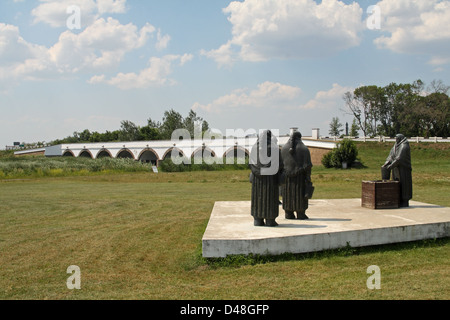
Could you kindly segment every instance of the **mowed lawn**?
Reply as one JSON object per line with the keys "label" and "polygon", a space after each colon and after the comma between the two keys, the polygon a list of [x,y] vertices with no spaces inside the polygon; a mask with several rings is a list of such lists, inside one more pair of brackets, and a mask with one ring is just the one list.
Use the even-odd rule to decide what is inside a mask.
{"label": "mowed lawn", "polygon": [[[209,261],[201,258],[201,240],[215,201],[250,201],[251,186],[248,180],[249,170],[212,172],[101,174],[52,178],[38,178],[0,181],[0,299],[261,299],[265,300],[316,299],[450,299],[450,240],[444,239],[366,248],[348,248],[323,253],[267,258],[240,257]],[[315,198],[361,198],[361,180],[379,180],[379,170],[393,144],[358,144],[365,168],[346,170],[326,169],[321,166],[313,167],[313,182],[316,187]],[[450,206],[450,144],[412,144],[413,158],[414,200],[446,206]],[[66,285],[67,268],[72,265],[80,266],[81,274],[81,290],[69,290]],[[372,264],[381,268],[381,290],[369,290],[365,284],[369,276],[366,271]]]}

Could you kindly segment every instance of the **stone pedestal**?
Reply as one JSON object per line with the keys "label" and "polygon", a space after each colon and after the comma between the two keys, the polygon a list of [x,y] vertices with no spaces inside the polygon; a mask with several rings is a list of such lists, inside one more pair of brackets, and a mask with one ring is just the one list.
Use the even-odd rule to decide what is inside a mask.
{"label": "stone pedestal", "polygon": [[202,238],[203,250],[203,258],[216,258],[242,254],[277,255],[285,253],[303,253],[342,248],[348,246],[359,247],[446,237],[450,237],[450,208],[412,201],[410,208],[400,208],[396,210],[380,209],[376,213],[361,206],[361,199],[315,199],[310,201],[308,212],[309,220],[286,220],[282,214],[277,220],[279,227],[254,227],[250,201],[238,202],[216,202],[212,211],[209,223]]}

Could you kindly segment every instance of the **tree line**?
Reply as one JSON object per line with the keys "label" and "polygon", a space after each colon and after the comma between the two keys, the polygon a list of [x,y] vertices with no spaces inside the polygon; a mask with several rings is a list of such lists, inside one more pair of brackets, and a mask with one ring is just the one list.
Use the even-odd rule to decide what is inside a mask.
{"label": "tree line", "polygon": [[[354,117],[352,129],[358,128],[366,136],[377,136],[381,135],[392,137],[399,133],[412,137],[417,136],[434,137],[450,137],[450,100],[449,96],[450,86],[445,85],[442,81],[433,80],[427,88],[421,80],[417,80],[410,84],[400,84],[392,83],[384,87],[380,87],[373,85],[360,87],[351,92],[345,93],[343,97],[346,107],[345,111]],[[332,123],[336,128],[336,119]]]}
{"label": "tree line", "polygon": [[174,130],[179,129],[187,129],[194,139],[195,131],[195,126],[201,127],[203,133],[209,130],[209,125],[207,121],[200,117],[191,109],[189,113],[186,117],[172,109],[165,112],[162,121],[155,121],[149,118],[145,126],[139,126],[128,120],[122,120],[120,129],[112,131],[108,131],[101,133],[87,129],[81,132],[74,132],[72,136],[61,139],[54,140],[49,144],[54,145],[69,143],[87,143],[127,141],[140,141],[163,140],[170,140]]}

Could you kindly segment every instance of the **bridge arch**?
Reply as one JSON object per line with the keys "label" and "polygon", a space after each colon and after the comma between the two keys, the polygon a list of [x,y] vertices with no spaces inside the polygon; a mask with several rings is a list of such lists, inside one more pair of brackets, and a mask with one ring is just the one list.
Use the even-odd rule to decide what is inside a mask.
{"label": "bridge arch", "polygon": [[91,151],[90,151],[87,149],[83,149],[80,153],[78,157],[81,158],[87,158],[94,159],[93,155],[92,155]]}
{"label": "bridge arch", "polygon": [[68,149],[66,150],[65,150],[62,156],[65,157],[75,157],[74,153],[70,150]]}
{"label": "bridge arch", "polygon": [[170,148],[164,153],[164,154],[162,158],[163,161],[172,157],[172,152],[176,150],[178,153],[179,157],[186,157],[184,153],[181,149],[174,147]]}
{"label": "bridge arch", "polygon": [[113,157],[110,151],[106,149],[101,149],[97,154],[96,159],[105,158],[113,158]]}
{"label": "bridge arch", "polygon": [[250,152],[246,149],[244,147],[238,146],[237,146],[229,148],[223,155],[223,158],[226,159],[227,157],[238,158],[249,158],[250,156]]}
{"label": "bridge arch", "polygon": [[133,154],[129,149],[125,148],[123,149],[121,149],[117,154],[116,158],[127,159],[134,159],[135,161],[135,158]]}
{"label": "bridge arch", "polygon": [[143,150],[142,150],[138,157],[138,160],[144,163],[150,163],[157,166],[160,160],[157,153],[152,149],[151,148],[147,148]]}
{"label": "bridge arch", "polygon": [[193,159],[197,157],[216,157],[216,155],[214,151],[211,148],[204,146],[197,149],[192,153],[191,158]]}

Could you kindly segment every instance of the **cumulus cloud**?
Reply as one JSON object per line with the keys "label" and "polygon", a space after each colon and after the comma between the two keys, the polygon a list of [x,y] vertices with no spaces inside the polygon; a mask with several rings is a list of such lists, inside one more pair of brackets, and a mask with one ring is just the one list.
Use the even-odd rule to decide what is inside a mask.
{"label": "cumulus cloud", "polygon": [[41,22],[49,25],[53,27],[65,27],[68,18],[67,9],[72,6],[76,6],[80,8],[82,27],[85,27],[89,25],[99,18],[102,14],[121,13],[126,12],[126,0],[46,0],[41,0],[39,5],[30,12],[34,18],[34,23],[39,23]]}
{"label": "cumulus cloud", "polygon": [[213,114],[220,114],[232,111],[240,111],[252,109],[257,110],[277,110],[277,113],[286,111],[287,112],[294,110],[305,110],[321,112],[326,111],[338,111],[342,104],[342,98],[345,93],[354,90],[354,88],[340,85],[336,83],[328,90],[318,91],[312,99],[304,103],[303,99],[305,98],[302,89],[295,86],[291,86],[275,82],[267,81],[258,85],[255,89],[243,88],[234,90],[230,93],[220,97],[207,104],[203,104],[196,102],[192,107],[193,110],[201,110]]}
{"label": "cumulus cloud", "polygon": [[47,49],[43,46],[36,45],[28,42],[22,38],[18,27],[11,25],[0,23],[0,83],[10,85],[15,82],[21,77],[31,79],[34,73],[44,70],[47,66],[46,60],[48,59]]}
{"label": "cumulus cloud", "polygon": [[156,47],[159,51],[160,50],[166,49],[171,39],[172,38],[168,35],[163,35],[161,34],[161,30],[158,30],[157,36],[157,40]]}
{"label": "cumulus cloud", "polygon": [[266,61],[272,59],[302,59],[306,58],[330,55],[360,44],[360,33],[364,27],[362,20],[363,11],[357,2],[348,5],[336,0],[324,0],[319,4],[312,0],[282,0],[274,1],[246,0],[242,2],[233,1],[223,11],[232,25],[232,39],[217,49],[201,52],[206,56],[214,60],[220,65],[228,65],[237,60],[252,61]]}
{"label": "cumulus cloud", "polygon": [[62,33],[56,43],[50,48],[30,43],[23,39],[17,26],[0,23],[0,78],[21,79],[19,78],[32,79],[46,78],[62,74],[72,74],[80,72],[95,72],[118,66],[125,54],[143,46],[151,33],[155,31],[154,27],[147,24],[139,30],[134,24],[122,25],[117,20],[110,18],[106,19],[100,18],[80,33],[76,34],[68,30]]}
{"label": "cumulus cloud", "polygon": [[[33,80],[53,78],[61,76],[82,74],[92,74],[89,83],[106,83],[123,89],[147,87],[153,85],[157,86],[174,84],[174,81],[168,78],[174,66],[182,66],[193,58],[191,54],[177,55],[167,55],[161,58],[155,57],[150,58],[148,67],[137,73],[120,73],[107,81],[105,75],[99,75],[100,72],[112,72],[120,66],[126,55],[146,45],[156,32],[156,28],[148,23],[141,28],[131,23],[125,25],[110,17],[105,19],[100,17],[79,33],[74,33],[68,30],[61,33],[57,42],[49,48],[28,42],[22,38],[18,27],[0,23],[0,82],[9,84],[23,80]],[[170,36],[161,34],[159,28],[154,43],[155,49],[160,50],[164,49],[170,40]],[[104,3],[112,4],[111,0]]]}
{"label": "cumulus cloud", "polygon": [[4,65],[17,63],[39,55],[45,48],[41,46],[31,44],[26,41],[21,37],[19,29],[17,26],[0,23],[0,60]]}
{"label": "cumulus cloud", "polygon": [[90,79],[89,83],[94,84],[105,83],[119,88],[125,90],[137,88],[144,88],[156,86],[171,85],[175,84],[175,80],[168,78],[172,71],[174,64],[178,63],[180,66],[193,58],[193,56],[188,54],[184,55],[167,55],[161,58],[155,57],[150,58],[149,63],[149,67],[137,73],[120,73],[108,80],[105,75],[95,76]]}
{"label": "cumulus cloud", "polygon": [[100,18],[80,33],[76,34],[70,31],[66,31],[61,34],[57,43],[49,49],[51,60],[59,72],[73,72],[102,70],[116,66],[123,58],[125,54],[143,46],[147,41],[149,34],[153,33],[155,29],[152,25],[147,24],[139,30],[136,26],[132,24],[122,25],[119,21],[112,18],[106,19]]}
{"label": "cumulus cloud", "polygon": [[192,106],[192,110],[203,110],[212,113],[219,113],[242,108],[286,108],[291,106],[296,103],[302,92],[300,88],[268,81],[258,85],[256,89],[250,90],[247,88],[235,90],[229,94],[220,97],[208,104],[201,104],[197,102]]}
{"label": "cumulus cloud", "polygon": [[447,26],[450,19],[450,1],[430,0],[426,1],[420,0],[383,0],[377,3],[381,10],[382,24],[382,31],[386,31],[389,35],[384,35],[377,38],[375,43],[379,49],[388,49],[398,53],[415,54],[422,54],[430,56],[430,63],[437,66],[450,63],[450,30]]}
{"label": "cumulus cloud", "polygon": [[348,87],[344,87],[336,83],[335,83],[330,90],[326,91],[318,91],[314,98],[310,100],[305,104],[298,107],[301,109],[337,109],[342,103],[342,99],[343,95],[347,92],[353,92],[355,88]]}

